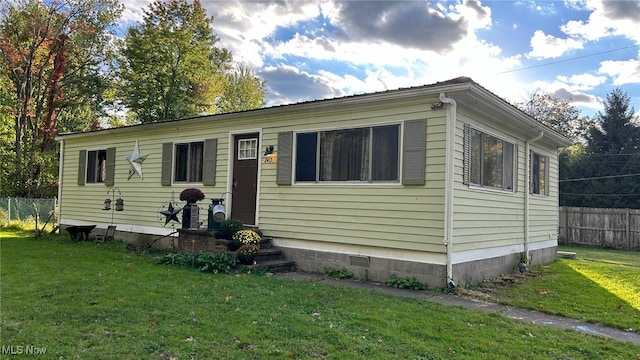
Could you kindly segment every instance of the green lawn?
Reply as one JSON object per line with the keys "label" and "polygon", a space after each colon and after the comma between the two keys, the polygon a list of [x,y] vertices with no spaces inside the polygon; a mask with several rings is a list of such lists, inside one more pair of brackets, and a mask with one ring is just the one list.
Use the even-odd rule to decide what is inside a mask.
{"label": "green lawn", "polygon": [[529,325],[491,314],[444,306],[424,300],[399,298],[370,291],[246,274],[220,275],[205,274],[181,268],[155,265],[151,258],[126,252],[121,244],[72,243],[65,236],[51,236],[35,239],[23,233],[0,231],[0,337],[4,352],[31,349],[26,347],[47,348],[43,358],[114,359],[462,359],[636,359],[640,354],[640,346],[599,338],[569,330]]}
{"label": "green lawn", "polygon": [[528,277],[516,286],[500,287],[492,289],[491,293],[493,300],[509,305],[537,310],[627,330],[640,332],[640,252],[600,249],[584,247],[560,247],[559,250],[576,252],[576,259],[559,259],[552,264],[535,268],[534,271],[540,271],[542,276]]}

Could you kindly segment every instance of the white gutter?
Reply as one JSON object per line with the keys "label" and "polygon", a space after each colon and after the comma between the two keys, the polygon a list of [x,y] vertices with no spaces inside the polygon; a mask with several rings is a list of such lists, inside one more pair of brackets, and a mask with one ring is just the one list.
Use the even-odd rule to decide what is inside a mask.
{"label": "white gutter", "polygon": [[529,249],[530,207],[530,144],[540,139],[544,136],[544,132],[541,130],[537,136],[525,142],[525,188],[524,195],[525,199],[524,204],[525,219],[524,232],[524,257],[527,262],[530,260]]}
{"label": "white gutter", "polygon": [[456,287],[453,277],[452,260],[453,229],[454,173],[455,147],[455,138],[457,115],[457,104],[455,100],[451,98],[447,98],[444,92],[440,92],[439,97],[440,101],[450,105],[447,109],[446,138],[445,147],[446,152],[445,157],[445,202],[444,225],[444,243],[446,247],[446,256],[447,286]]}
{"label": "white gutter", "polygon": [[60,227],[61,215],[61,198],[63,182],[63,175],[64,153],[64,149],[65,141],[61,139],[60,142],[60,156],[59,163],[58,186],[58,190],[57,194],[58,198],[57,203],[58,207],[57,212],[57,224],[58,228]]}

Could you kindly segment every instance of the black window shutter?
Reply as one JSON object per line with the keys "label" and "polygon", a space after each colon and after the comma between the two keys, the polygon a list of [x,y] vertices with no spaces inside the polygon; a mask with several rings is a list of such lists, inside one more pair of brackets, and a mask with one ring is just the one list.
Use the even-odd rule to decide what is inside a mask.
{"label": "black window shutter", "polygon": [[413,120],[405,122],[404,129],[403,154],[403,166],[402,185],[425,185],[426,143],[426,120],[422,120]]}
{"label": "black window shutter", "polygon": [[214,186],[215,184],[216,167],[217,145],[217,139],[207,139],[204,143],[203,170],[202,175],[202,179],[203,185]]}
{"label": "black window shutter", "polygon": [[78,177],[77,184],[80,185],[85,185],[86,175],[86,150],[80,150],[79,153]]}
{"label": "black window shutter", "polygon": [[293,132],[282,132],[278,134],[277,162],[276,183],[279,185],[291,185],[292,181],[292,158]]}
{"label": "black window shutter", "polygon": [[113,186],[115,181],[114,182],[115,174],[115,162],[116,148],[107,148],[106,153],[106,171],[105,186]]}
{"label": "black window shutter", "polygon": [[173,143],[169,142],[170,143],[163,143],[162,150],[162,156],[161,179],[161,186],[170,186],[172,179],[172,173]]}

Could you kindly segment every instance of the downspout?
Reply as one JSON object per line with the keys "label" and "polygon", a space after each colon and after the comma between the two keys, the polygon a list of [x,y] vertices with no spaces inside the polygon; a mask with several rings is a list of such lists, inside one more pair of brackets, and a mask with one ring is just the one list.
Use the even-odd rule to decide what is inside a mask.
{"label": "downspout", "polygon": [[525,175],[524,208],[525,215],[524,234],[524,257],[527,263],[529,262],[530,258],[529,252],[529,248],[530,208],[530,163],[530,144],[542,138],[544,134],[541,130],[537,136],[525,142]]}
{"label": "downspout", "polygon": [[58,229],[60,228],[61,214],[61,198],[63,182],[63,175],[64,153],[64,149],[65,141],[61,139],[60,144],[60,149],[59,170],[58,179],[57,206],[58,204],[57,213],[57,223]]}
{"label": "downspout", "polygon": [[440,102],[451,105],[447,107],[447,118],[445,150],[445,194],[444,233],[444,243],[446,247],[446,266],[447,278],[446,285],[449,287],[456,287],[453,277],[452,260],[453,230],[454,172],[455,146],[455,138],[457,115],[457,104],[455,100],[451,98],[447,98],[443,91],[439,95]]}

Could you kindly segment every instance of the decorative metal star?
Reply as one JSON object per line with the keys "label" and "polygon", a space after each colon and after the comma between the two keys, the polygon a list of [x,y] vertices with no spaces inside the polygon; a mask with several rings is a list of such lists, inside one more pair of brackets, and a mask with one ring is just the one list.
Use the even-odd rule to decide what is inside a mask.
{"label": "decorative metal star", "polygon": [[170,221],[174,221],[179,222],[177,215],[181,210],[181,208],[174,208],[172,202],[169,202],[169,204],[166,210],[164,210],[160,211],[161,214],[165,216],[165,224],[163,225],[167,225]]}
{"label": "decorative metal star", "polygon": [[143,174],[141,164],[146,159],[149,154],[140,154],[139,147],[137,139],[134,148],[132,155],[126,155],[125,158],[130,162],[131,166],[129,171],[129,175],[128,180],[136,173],[143,180]]}

